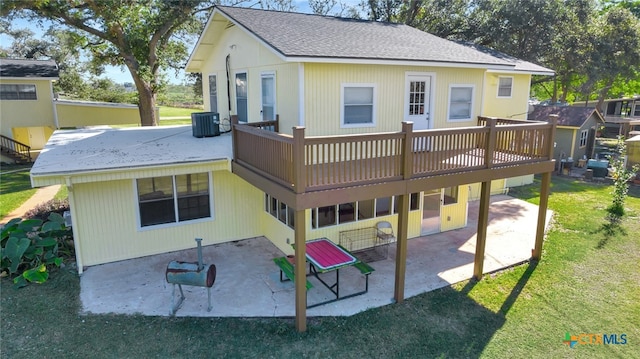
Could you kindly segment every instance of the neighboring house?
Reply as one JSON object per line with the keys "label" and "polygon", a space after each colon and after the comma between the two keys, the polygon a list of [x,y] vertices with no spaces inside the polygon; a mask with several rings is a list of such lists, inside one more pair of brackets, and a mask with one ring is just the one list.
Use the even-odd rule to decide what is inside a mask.
{"label": "neighboring house", "polygon": [[56,63],[52,60],[0,59],[0,118],[2,122],[1,131],[2,161],[7,162],[33,160],[44,146],[55,129],[107,125],[140,124],[139,106],[130,104],[111,103],[56,99],[53,93],[53,81],[58,79],[59,72]]}
{"label": "neighboring house", "polygon": [[588,159],[593,158],[594,154],[596,131],[604,124],[604,120],[598,111],[594,108],[585,108],[569,106],[544,106],[536,105],[533,112],[529,114],[529,120],[538,121],[546,121],[550,115],[557,115],[558,117],[555,140],[554,157],[557,161],[572,159],[576,165],[579,160],[584,158]]}
{"label": "neighboring house", "polygon": [[[296,253],[296,276],[304,277],[305,240],[324,236],[337,242],[342,231],[375,226],[378,221],[391,221],[398,239],[395,300],[402,301],[407,238],[463,227],[467,218],[467,204],[471,186],[480,183],[481,216],[474,274],[481,277],[489,198],[493,182],[542,173],[540,223],[544,224],[550,176],[554,169],[553,144],[554,124],[525,121],[532,74],[553,75],[551,70],[512,58],[501,58],[402,25],[312,15],[216,6],[187,64],[187,72],[202,72],[206,109],[220,114],[221,128],[233,121],[233,133],[195,139],[189,127],[57,131],[30,173],[35,187],[65,182],[69,189],[79,272],[86,266],[193,247],[193,237],[203,238],[203,245],[265,235],[286,254]],[[303,296],[304,281],[296,282],[297,328],[304,331],[306,317]],[[539,258],[544,227],[538,229],[534,258]],[[510,119],[487,119],[480,116],[506,117]]]}
{"label": "neighboring house", "polygon": [[[640,130],[640,95],[636,95],[628,98],[608,99],[604,101],[601,111],[604,117],[605,123],[605,128],[602,134],[608,137],[614,137],[618,135],[622,135],[629,139],[629,131]],[[581,107],[596,107],[598,101],[590,101],[586,102],[576,102],[572,106]]]}
{"label": "neighboring house", "polygon": [[30,154],[21,144],[29,146],[31,150],[39,150],[43,148],[50,136],[57,127],[57,119],[53,99],[53,92],[52,81],[58,79],[59,73],[56,63],[51,60],[44,61],[20,59],[10,59],[2,58],[0,62],[0,111],[2,143],[2,161],[25,161]]}

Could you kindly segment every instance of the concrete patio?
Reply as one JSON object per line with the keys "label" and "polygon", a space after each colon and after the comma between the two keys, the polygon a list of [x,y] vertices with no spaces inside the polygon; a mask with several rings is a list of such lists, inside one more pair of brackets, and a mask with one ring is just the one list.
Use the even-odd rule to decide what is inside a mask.
{"label": "concrete patio", "polygon": [[[203,247],[203,262],[216,264],[217,278],[211,290],[212,310],[207,312],[207,289],[202,287],[182,286],[186,299],[175,316],[215,317],[295,317],[295,293],[292,281],[280,282],[278,269],[271,258],[283,256],[282,252],[263,236],[221,244]],[[98,313],[139,314],[157,316],[169,316],[171,306],[173,285],[166,282],[165,271],[169,262],[174,260],[198,262],[195,240],[193,249],[90,267],[81,276],[81,299],[83,313]],[[476,237],[478,202],[469,202],[469,225],[465,228],[408,240],[405,297],[407,298],[467,279],[472,276]],[[538,207],[502,194],[491,198],[484,268],[485,274],[529,260],[534,245]],[[395,246],[391,245],[388,259],[369,263],[376,270],[369,276],[369,290],[366,294],[308,309],[307,316],[349,316],[368,309],[391,304],[394,292],[395,258]],[[364,289],[364,278],[356,268],[349,267],[340,271],[341,296]],[[308,291],[308,303],[312,304],[328,298],[329,290],[310,277],[314,287]],[[336,277],[334,272],[325,274],[329,280]],[[551,211],[547,211],[547,225],[551,217]]]}

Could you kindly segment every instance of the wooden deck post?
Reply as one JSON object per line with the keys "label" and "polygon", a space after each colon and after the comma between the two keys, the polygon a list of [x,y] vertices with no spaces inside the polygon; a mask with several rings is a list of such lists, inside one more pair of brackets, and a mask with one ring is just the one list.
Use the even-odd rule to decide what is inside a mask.
{"label": "wooden deck post", "polygon": [[539,206],[536,233],[535,246],[532,252],[532,258],[535,260],[540,260],[541,258],[542,248],[545,231],[546,219],[546,215],[548,204],[548,197],[550,192],[551,172],[547,172],[542,174]]}
{"label": "wooden deck post", "polygon": [[396,259],[394,297],[395,301],[400,304],[404,299],[405,277],[406,269],[407,247],[408,231],[410,194],[404,194],[397,197],[399,201],[398,210],[398,227],[396,249]]}
{"label": "wooden deck post", "polygon": [[491,181],[487,181],[481,183],[481,192],[477,228],[477,232],[476,249],[474,263],[474,277],[478,280],[482,279],[486,239],[486,235],[488,223],[488,218],[491,190]]}
{"label": "wooden deck post", "polygon": [[[399,201],[398,210],[398,228],[396,248],[396,266],[395,275],[394,298],[397,303],[404,301],[404,294],[406,270],[407,247],[409,214],[410,194],[404,194],[397,197]],[[413,122],[402,122],[402,131],[405,137],[402,156],[403,160],[402,165],[402,171],[404,179],[410,179],[413,174],[413,146],[412,142],[413,134]]]}
{"label": "wooden deck post", "polygon": [[237,148],[238,144],[237,133],[235,132],[234,125],[238,125],[238,119],[237,115],[231,115],[230,118],[230,125],[232,133],[232,152],[233,158],[231,159],[235,160],[237,157]]}
{"label": "wooden deck post", "polygon": [[295,210],[294,215],[295,261],[294,272],[295,282],[295,301],[296,315],[295,324],[297,332],[305,332],[307,329],[307,317],[306,313],[307,301],[306,274],[306,231],[305,210]]}
{"label": "wooden deck post", "polygon": [[301,126],[293,127],[293,154],[292,152],[293,160],[293,189],[295,193],[304,193],[306,189],[305,164],[305,127]]}

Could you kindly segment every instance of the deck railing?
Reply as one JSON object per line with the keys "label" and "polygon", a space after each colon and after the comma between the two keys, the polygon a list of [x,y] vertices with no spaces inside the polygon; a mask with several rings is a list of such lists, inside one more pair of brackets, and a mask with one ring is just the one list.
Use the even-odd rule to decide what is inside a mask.
{"label": "deck railing", "polygon": [[485,126],[417,131],[413,132],[412,123],[403,123],[401,132],[339,136],[304,137],[304,127],[294,127],[292,136],[265,131],[252,126],[233,124],[234,161],[299,193],[310,191],[352,186],[378,182],[417,178],[482,169],[495,168],[552,160],[555,121],[539,122],[519,121],[515,124],[501,124],[496,118],[483,118]]}
{"label": "deck railing", "polygon": [[30,146],[0,134],[0,147],[3,153],[6,153],[9,157],[26,161],[31,163],[31,155],[30,150],[31,150]]}

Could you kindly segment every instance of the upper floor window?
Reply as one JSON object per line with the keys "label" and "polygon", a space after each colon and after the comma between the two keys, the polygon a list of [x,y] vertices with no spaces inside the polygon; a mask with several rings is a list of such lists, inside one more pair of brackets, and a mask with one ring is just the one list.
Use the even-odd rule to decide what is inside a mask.
{"label": "upper floor window", "polygon": [[470,120],[472,115],[474,86],[472,85],[451,85],[450,88],[449,99],[450,97],[449,112],[448,119],[453,121]]}
{"label": "upper floor window", "polygon": [[342,127],[358,127],[373,126],[375,123],[375,105],[376,89],[374,84],[343,84],[341,90],[341,123]]}
{"label": "upper floor window", "polygon": [[136,179],[136,185],[139,209],[140,226],[144,227],[212,217],[209,173],[199,173],[182,175]]}
{"label": "upper floor window", "polygon": [[34,84],[0,84],[0,99],[5,100],[37,100],[36,87]]}
{"label": "upper floor window", "polygon": [[500,76],[499,78],[498,91],[498,97],[512,97],[513,77],[504,77]]}

